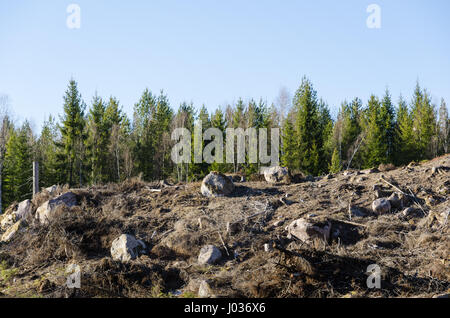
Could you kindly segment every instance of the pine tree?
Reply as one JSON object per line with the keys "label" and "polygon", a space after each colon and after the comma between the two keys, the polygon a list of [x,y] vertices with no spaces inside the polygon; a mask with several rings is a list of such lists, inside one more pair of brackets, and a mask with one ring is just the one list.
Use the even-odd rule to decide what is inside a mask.
{"label": "pine tree", "polygon": [[76,81],[71,79],[67,90],[64,97],[64,113],[60,129],[62,139],[58,146],[60,146],[60,150],[58,154],[58,160],[60,164],[60,168],[64,172],[63,182],[68,182],[72,187],[78,179],[80,187],[83,181],[83,172],[84,168],[83,163],[84,147],[84,143],[87,137],[85,131],[85,120],[84,115],[85,105],[78,90]]}

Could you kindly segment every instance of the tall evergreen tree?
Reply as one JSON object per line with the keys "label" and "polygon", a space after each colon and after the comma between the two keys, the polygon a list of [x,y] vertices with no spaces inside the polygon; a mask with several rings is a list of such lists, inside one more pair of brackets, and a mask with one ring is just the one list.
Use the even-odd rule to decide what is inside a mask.
{"label": "tall evergreen tree", "polygon": [[18,202],[31,197],[32,193],[32,149],[30,137],[30,129],[28,123],[25,123],[20,129],[11,131],[9,139],[6,148],[6,152],[3,175],[3,196],[2,200],[5,208],[14,201]]}
{"label": "tall evergreen tree", "polygon": [[61,172],[58,168],[57,157],[57,153],[58,149],[56,143],[60,138],[58,127],[54,117],[50,115],[43,125],[40,136],[37,142],[38,152],[38,158],[40,170],[40,176],[39,178],[40,186],[47,187],[57,184],[61,182]]}
{"label": "tall evergreen tree", "polygon": [[102,99],[96,94],[93,98],[91,110],[89,110],[88,121],[88,135],[87,144],[88,156],[90,164],[90,168],[91,176],[90,180],[93,184],[107,182],[108,180],[108,154],[110,131],[109,123],[105,119],[106,106]]}
{"label": "tall evergreen tree", "polygon": [[136,168],[139,173],[142,173],[144,180],[150,180],[153,178],[155,166],[154,159],[154,146],[155,126],[151,124],[153,123],[156,115],[156,106],[157,100],[147,88],[143,93],[139,102],[134,107],[134,123],[135,148]]}
{"label": "tall evergreen tree", "polygon": [[297,115],[296,122],[296,130],[298,149],[296,155],[298,162],[297,167],[306,172],[315,175],[320,172],[319,152],[321,135],[319,119],[319,110],[316,90],[315,92],[310,81],[304,77],[301,84],[294,97],[293,106],[295,107]]}
{"label": "tall evergreen tree", "polygon": [[382,133],[381,137],[383,141],[383,150],[386,154],[383,160],[383,163],[394,163],[394,145],[396,137],[395,136],[396,132],[395,127],[395,110],[391,100],[390,92],[386,88],[385,94],[381,103],[380,114],[380,123],[382,126]]}
{"label": "tall evergreen tree", "polygon": [[414,94],[412,106],[414,140],[416,157],[418,160],[429,159],[434,155],[433,150],[433,144],[436,133],[436,117],[434,105],[432,105],[429,94],[421,89],[417,82]]}
{"label": "tall evergreen tree", "polygon": [[364,167],[368,168],[376,166],[387,161],[387,155],[385,143],[383,139],[385,135],[384,132],[384,123],[381,119],[381,104],[377,96],[371,95],[368,104],[367,109],[365,110],[363,122],[363,128],[366,136],[364,148]]}
{"label": "tall evergreen tree", "polygon": [[84,111],[85,111],[85,105],[78,90],[77,83],[75,80],[71,79],[70,81],[64,97],[64,114],[61,120],[60,130],[62,139],[58,145],[61,147],[58,156],[58,160],[60,163],[60,167],[65,174],[63,182],[68,182],[72,187],[78,180],[80,187],[83,182],[83,173],[84,167],[83,165],[84,143],[86,139]]}
{"label": "tall evergreen tree", "polygon": [[396,114],[396,139],[395,146],[396,152],[395,161],[396,165],[406,164],[410,162],[415,159],[416,155],[415,151],[413,133],[413,120],[407,104],[404,100],[402,96],[400,97]]}

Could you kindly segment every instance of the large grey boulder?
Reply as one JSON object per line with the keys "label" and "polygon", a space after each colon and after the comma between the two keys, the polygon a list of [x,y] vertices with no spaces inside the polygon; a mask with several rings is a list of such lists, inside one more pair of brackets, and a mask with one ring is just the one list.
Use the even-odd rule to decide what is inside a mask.
{"label": "large grey boulder", "polygon": [[230,195],[234,191],[235,187],[233,181],[228,177],[218,172],[211,172],[204,178],[201,187],[201,192],[203,196],[210,197],[221,197]]}
{"label": "large grey boulder", "polygon": [[77,200],[76,195],[72,192],[67,192],[63,194],[43,203],[37,210],[35,215],[36,219],[38,219],[41,224],[45,224],[49,222],[49,221],[54,215],[58,207],[64,205],[70,208],[77,205]]}
{"label": "large grey boulder", "polygon": [[315,238],[320,238],[328,242],[330,236],[331,224],[327,223],[326,225],[316,222],[302,218],[301,218],[294,221],[286,228],[288,232],[288,237],[294,236],[304,242],[308,242]]}
{"label": "large grey boulder", "polygon": [[286,184],[289,180],[289,173],[288,168],[277,166],[273,166],[275,167],[266,168],[264,171],[264,176],[266,181],[270,183],[275,183],[286,182]]}
{"label": "large grey boulder", "polygon": [[131,235],[123,234],[117,238],[112,242],[111,250],[111,255],[113,259],[123,262],[127,262],[131,260],[136,259],[146,248],[145,243],[137,239]]}
{"label": "large grey boulder", "polygon": [[391,209],[391,205],[390,201],[385,198],[381,198],[374,201],[373,201],[372,205],[372,209],[375,214],[380,215],[390,213]]}
{"label": "large grey boulder", "polygon": [[202,248],[198,256],[198,263],[201,264],[211,264],[211,265],[215,263],[221,259],[222,255],[221,251],[215,246],[213,245],[207,245],[203,247]]}

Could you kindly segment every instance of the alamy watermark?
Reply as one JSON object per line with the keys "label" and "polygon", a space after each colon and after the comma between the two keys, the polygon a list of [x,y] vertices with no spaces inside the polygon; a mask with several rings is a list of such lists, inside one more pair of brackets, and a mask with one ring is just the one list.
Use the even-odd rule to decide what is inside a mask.
{"label": "alamy watermark", "polygon": [[380,289],[381,287],[381,268],[376,264],[372,264],[367,267],[366,273],[369,274],[369,275],[366,281],[367,285],[368,288],[373,289]]}
{"label": "alamy watermark", "polygon": [[371,4],[367,7],[366,12],[370,14],[369,15],[366,21],[366,24],[368,28],[373,29],[380,29],[381,27],[381,7],[377,4]]}
{"label": "alamy watermark", "polygon": [[66,24],[67,28],[72,29],[80,29],[81,27],[81,9],[79,5],[77,4],[71,4],[67,6],[66,12],[69,14],[66,20]]}
{"label": "alamy watermark", "polygon": [[67,287],[71,289],[80,289],[81,287],[81,270],[79,265],[74,264],[70,264],[66,269],[66,274],[68,274],[66,284]]}
{"label": "alamy watermark", "polygon": [[[192,146],[192,133],[186,128],[178,128],[174,129],[171,136],[172,140],[177,142],[172,149],[171,156],[172,160],[175,164],[188,163],[200,163],[205,162],[210,164],[215,163],[254,163],[269,164],[273,166],[279,165],[279,153],[280,137],[279,128],[270,128],[270,154],[268,154],[268,133],[266,128],[261,128],[257,129],[252,127],[247,129],[237,128],[227,128],[225,132],[225,150],[224,147],[224,134],[220,129],[214,128],[210,128],[202,133],[202,125],[201,121],[197,121],[194,127],[193,142],[193,149]],[[204,146],[204,141],[210,142]]]}

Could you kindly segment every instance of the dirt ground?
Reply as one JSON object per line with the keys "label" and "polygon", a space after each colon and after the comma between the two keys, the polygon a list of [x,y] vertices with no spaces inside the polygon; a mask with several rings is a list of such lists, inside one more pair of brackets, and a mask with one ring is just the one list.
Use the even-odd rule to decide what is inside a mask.
{"label": "dirt ground", "polygon": [[[450,154],[424,163],[397,168],[386,166],[372,172],[349,171],[330,176],[314,178],[295,178],[295,183],[275,185],[262,181],[237,183],[232,197],[206,198],[200,194],[200,183],[165,186],[157,182],[145,183],[135,179],[121,183],[73,190],[80,205],[62,210],[58,218],[43,226],[30,219],[29,224],[8,243],[0,243],[0,297],[197,297],[200,282],[204,280],[210,285],[210,297],[429,297],[450,292],[450,248],[448,215],[450,205]],[[308,244],[287,236],[286,226],[302,216],[318,222],[331,222],[331,236],[328,242],[318,238]],[[123,233],[133,235],[147,244],[147,253],[127,263],[112,260],[110,250],[112,241]],[[378,216],[371,213],[371,205],[377,193],[383,197],[399,191],[409,194],[409,206],[415,208],[415,213],[404,217],[401,209],[393,209],[390,214]],[[219,263],[214,265],[199,265],[196,260],[201,247],[210,243],[220,248],[223,256]],[[381,288],[367,288],[367,267],[375,263],[381,270]],[[71,289],[66,286],[69,264],[79,265],[81,275],[80,288]],[[45,191],[33,199],[35,209],[51,197]],[[432,167],[443,167],[433,172]],[[264,244],[271,248],[265,252]]]}

